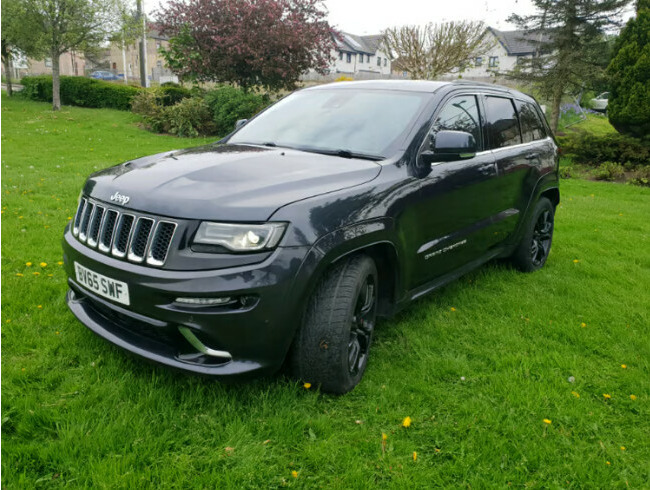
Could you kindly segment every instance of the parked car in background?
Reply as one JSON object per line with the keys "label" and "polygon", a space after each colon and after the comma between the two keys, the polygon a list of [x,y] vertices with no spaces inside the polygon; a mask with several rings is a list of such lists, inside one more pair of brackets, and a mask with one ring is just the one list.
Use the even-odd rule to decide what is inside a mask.
{"label": "parked car in background", "polygon": [[608,104],[609,92],[604,92],[594,98],[590,100],[591,108],[596,111],[602,112],[606,112]]}
{"label": "parked car in background", "polygon": [[122,78],[116,75],[109,71],[95,71],[90,74],[90,78],[91,78],[110,81],[113,80],[121,80]]}
{"label": "parked car in background", "polygon": [[544,266],[551,248],[555,210],[559,202],[558,149],[538,104],[526,94],[491,84],[421,81],[366,81],[320,85],[291,94],[247,122],[242,121],[231,135],[211,145],[144,157],[92,174],[84,185],[75,217],[66,228],[63,245],[69,288],[67,302],[74,315],[93,332],[124,349],[154,361],[186,371],[223,378],[247,377],[278,370],[286,362],[296,377],[335,394],[348,392],[361,380],[367,365],[376,317],[392,315],[410,303],[494,258],[507,258],[519,269],[528,273]]}

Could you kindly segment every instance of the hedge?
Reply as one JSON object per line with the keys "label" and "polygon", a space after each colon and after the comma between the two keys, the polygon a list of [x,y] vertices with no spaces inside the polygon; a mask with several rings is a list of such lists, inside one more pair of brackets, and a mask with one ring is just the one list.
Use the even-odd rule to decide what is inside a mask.
{"label": "hedge", "polygon": [[248,119],[255,115],[270,104],[270,99],[268,95],[260,95],[252,92],[248,92],[236,87],[225,85],[209,91],[204,96],[205,101],[212,113],[217,134],[224,135],[229,133],[234,130],[236,121],[240,119]]}
{"label": "hedge", "polygon": [[[132,98],[142,90],[137,87],[82,77],[68,76],[60,76],[60,95],[62,104],[93,108],[110,108],[122,110],[130,110]],[[52,76],[35,76],[33,77],[24,77],[21,82],[24,87],[23,94],[34,100],[52,102]]]}

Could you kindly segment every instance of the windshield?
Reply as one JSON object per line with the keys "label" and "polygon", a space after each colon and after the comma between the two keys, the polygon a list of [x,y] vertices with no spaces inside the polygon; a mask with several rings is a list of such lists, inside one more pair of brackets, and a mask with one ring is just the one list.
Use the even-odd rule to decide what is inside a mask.
{"label": "windshield", "polygon": [[294,148],[309,151],[344,152],[352,156],[387,157],[395,145],[410,127],[431,95],[427,93],[391,91],[387,90],[319,89],[297,92],[285,98],[243,127],[229,139],[227,143],[254,144]]}

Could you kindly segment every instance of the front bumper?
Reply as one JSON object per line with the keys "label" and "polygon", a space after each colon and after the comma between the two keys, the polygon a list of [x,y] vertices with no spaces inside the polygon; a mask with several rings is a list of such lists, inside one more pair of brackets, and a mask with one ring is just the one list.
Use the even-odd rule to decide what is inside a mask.
{"label": "front bumper", "polygon": [[[64,261],[70,288],[67,297],[68,306],[75,316],[92,331],[114,344],[142,357],[175,368],[201,374],[228,377],[248,377],[273,372],[282,365],[300,318],[302,297],[295,281],[310,247],[279,248],[262,263],[226,269],[195,271],[171,271],[128,263],[97,252],[80,243],[66,230],[63,243]],[[75,262],[95,272],[128,284],[131,304],[127,307],[101,297],[76,282],[74,266]],[[234,305],[197,308],[175,302],[177,297],[231,297],[241,299]]]}

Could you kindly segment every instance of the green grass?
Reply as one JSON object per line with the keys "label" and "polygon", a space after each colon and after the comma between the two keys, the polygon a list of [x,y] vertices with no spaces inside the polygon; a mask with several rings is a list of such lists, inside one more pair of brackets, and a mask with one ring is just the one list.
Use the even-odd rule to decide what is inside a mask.
{"label": "green grass", "polygon": [[564,132],[585,132],[590,133],[596,136],[606,136],[610,134],[618,133],[615,129],[609,122],[607,116],[603,115],[589,114],[586,115],[586,119],[580,121],[568,127],[565,126],[570,123],[573,115],[568,115],[567,118],[560,121],[560,126]]}
{"label": "green grass", "polygon": [[[224,385],[211,380],[178,374],[136,359],[97,337],[76,321],[65,305],[66,278],[60,266],[62,229],[73,210],[85,176],[96,169],[141,155],[201,142],[149,134],[133,125],[138,119],[124,112],[70,108],[53,115],[45,104],[2,98],[2,488],[56,487],[161,488],[324,487],[328,488],[413,487],[647,488],[650,477],[650,189],[575,180],[563,182],[553,251],[544,270],[524,275],[498,263],[485,266],[413,305],[397,317],[379,324],[368,371],[360,386],[344,397],[326,396],[279,376],[240,385]],[[414,421],[408,429],[400,426],[406,415]]]}

